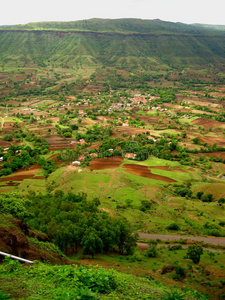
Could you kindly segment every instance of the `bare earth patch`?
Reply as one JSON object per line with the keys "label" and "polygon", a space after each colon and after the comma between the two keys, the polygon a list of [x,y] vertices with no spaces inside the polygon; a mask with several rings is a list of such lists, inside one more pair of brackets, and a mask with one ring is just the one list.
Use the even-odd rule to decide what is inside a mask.
{"label": "bare earth patch", "polygon": [[69,139],[65,139],[61,137],[52,135],[48,137],[46,137],[46,140],[49,146],[49,150],[52,151],[68,149],[73,149],[75,146],[76,140],[71,138]]}
{"label": "bare earth patch", "polygon": [[188,172],[182,169],[170,169],[169,166],[151,166],[148,168],[152,169],[156,169],[169,171],[176,172],[183,172],[187,173]]}
{"label": "bare earth patch", "polygon": [[224,161],[225,157],[225,153],[223,152],[213,152],[211,153],[204,153],[203,152],[204,156],[215,157],[219,157],[223,159]]}
{"label": "bare earth patch", "polygon": [[167,182],[176,182],[176,181],[168,177],[163,176],[159,175],[153,174],[151,172],[148,168],[147,166],[137,165],[130,164],[126,164],[122,167],[126,169],[126,171],[132,174],[148,178],[162,181]]}
{"label": "bare earth patch", "polygon": [[212,128],[214,124],[217,127],[224,125],[224,123],[209,119],[208,119],[199,118],[195,120],[190,123],[195,125],[202,126],[205,128]]}
{"label": "bare earth patch", "polygon": [[88,167],[88,169],[98,170],[109,169],[116,168],[120,166],[122,162],[123,158],[121,157],[111,157],[106,159],[104,158],[93,159],[90,163]]}
{"label": "bare earth patch", "polygon": [[13,181],[23,181],[25,179],[32,179],[30,178],[39,179],[43,179],[46,177],[42,176],[35,176],[39,171],[42,168],[36,164],[30,167],[32,168],[29,170],[19,170],[13,173],[12,175],[6,176],[5,177],[0,179],[0,182]]}

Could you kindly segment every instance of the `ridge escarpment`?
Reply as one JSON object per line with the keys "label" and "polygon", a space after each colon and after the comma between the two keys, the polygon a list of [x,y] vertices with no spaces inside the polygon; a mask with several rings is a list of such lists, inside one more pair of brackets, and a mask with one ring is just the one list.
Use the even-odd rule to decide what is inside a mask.
{"label": "ridge escarpment", "polygon": [[[116,36],[127,37],[125,36],[132,37],[132,36],[136,37],[140,36],[141,37],[148,37],[167,36],[188,37],[192,36],[195,37],[199,37],[203,38],[204,37],[211,38],[216,36],[214,35],[216,34],[207,34],[207,35],[199,33],[192,34],[187,32],[187,33],[172,32],[164,33],[159,33],[153,32],[149,33],[133,32],[127,32],[121,33],[123,32],[96,31],[92,31],[86,30],[88,31],[76,30],[57,30],[45,29],[47,30],[41,29],[0,29],[0,34],[1,32],[6,33],[12,32],[23,33],[32,33],[40,35],[41,34],[52,34],[58,36],[62,36],[75,34],[86,35],[107,36]],[[217,37],[218,36],[225,39],[225,35],[221,34],[220,36],[218,33]]]}
{"label": "ridge escarpment", "polygon": [[[131,64],[133,72],[140,71],[147,68],[153,68],[159,70],[169,69],[173,66],[177,68],[188,67],[194,67],[210,64],[220,65],[225,63],[225,35],[216,35],[214,36],[184,33],[131,33],[109,32],[79,31],[48,30],[2,29],[0,32],[0,67],[25,67],[31,65],[36,65],[40,66],[47,65],[55,67],[65,66],[68,68],[92,68],[108,66],[124,69],[131,70]],[[149,62],[147,67],[146,58]]]}

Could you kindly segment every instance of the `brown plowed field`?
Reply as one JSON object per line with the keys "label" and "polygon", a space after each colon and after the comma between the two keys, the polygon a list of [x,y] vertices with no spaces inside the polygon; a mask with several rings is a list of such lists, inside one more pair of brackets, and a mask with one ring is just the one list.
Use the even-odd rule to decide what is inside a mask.
{"label": "brown plowed field", "polygon": [[150,170],[149,170],[147,166],[137,165],[129,164],[122,165],[124,166],[122,167],[125,168],[127,172],[131,173],[132,174],[148,178],[153,179],[154,179],[166,182],[176,182],[176,181],[168,177],[158,175],[154,174],[152,174]]}
{"label": "brown plowed field", "polygon": [[188,168],[188,171],[194,172],[195,170],[191,168]]}
{"label": "brown plowed field", "polygon": [[178,172],[188,172],[182,169],[170,169],[169,166],[151,166],[148,168],[152,169],[156,169],[169,171]]}
{"label": "brown plowed field", "polygon": [[67,149],[73,149],[75,146],[75,144],[71,144],[71,141],[76,142],[76,140],[74,139],[65,139],[58,136],[50,136],[45,138],[49,146],[49,150],[51,151]]}
{"label": "brown plowed field", "polygon": [[201,153],[205,156],[214,157],[219,157],[223,159],[225,159],[225,153],[223,152],[214,152],[212,153]]}
{"label": "brown plowed field", "polygon": [[130,135],[132,136],[136,134],[140,134],[147,131],[146,129],[136,128],[128,126],[118,126],[118,131],[113,132],[113,133],[112,137],[121,137],[122,134],[125,133],[129,136]]}
{"label": "brown plowed field", "polygon": [[225,139],[222,138],[210,137],[207,136],[204,138],[198,136],[199,141],[203,143],[208,143],[206,144],[213,145],[215,143],[218,145],[216,146],[220,146],[224,147],[225,145]]}
{"label": "brown plowed field", "polygon": [[122,157],[111,157],[106,159],[104,158],[99,158],[91,160],[89,165],[88,168],[88,169],[99,170],[110,169],[119,167],[122,162]]}
{"label": "brown plowed field", "polygon": [[217,127],[224,125],[225,125],[223,122],[219,122],[214,120],[208,119],[199,118],[197,119],[192,121],[191,124],[197,125],[199,126],[203,126],[205,128],[212,128],[214,124]]}
{"label": "brown plowed field", "polygon": [[13,181],[23,181],[25,179],[29,179],[33,178],[38,179],[43,179],[46,177],[42,176],[35,176],[39,171],[42,168],[36,164],[30,167],[32,168],[29,170],[19,170],[13,173],[12,175],[6,176],[5,177],[0,179],[0,182]]}
{"label": "brown plowed field", "polygon": [[[21,175],[11,175],[0,180],[0,182],[3,182],[11,180],[12,181],[23,181],[25,179],[29,179],[34,178],[34,175],[36,174],[25,174],[23,171]],[[43,179],[46,177],[42,176],[36,176],[35,179]]]}
{"label": "brown plowed field", "polygon": [[215,113],[208,112],[200,110],[195,109],[191,111],[193,112],[191,113],[196,114],[202,114],[211,115],[215,115]]}
{"label": "brown plowed field", "polygon": [[11,144],[8,142],[2,139],[0,139],[0,146],[3,148],[9,148]]}

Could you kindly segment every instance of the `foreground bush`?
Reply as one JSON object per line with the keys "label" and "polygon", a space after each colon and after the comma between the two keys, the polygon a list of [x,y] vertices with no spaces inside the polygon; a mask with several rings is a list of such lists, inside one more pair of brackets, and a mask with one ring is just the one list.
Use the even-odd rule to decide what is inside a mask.
{"label": "foreground bush", "polygon": [[[179,289],[172,289],[167,286],[150,279],[129,275],[112,270],[108,270],[98,267],[88,267],[73,265],[58,265],[52,266],[37,262],[33,265],[25,266],[16,261],[7,258],[4,264],[0,265],[0,278],[1,286],[0,299],[11,299],[62,300],[93,300],[102,299],[106,300],[111,299],[130,299],[128,300],[144,299],[159,300],[164,299],[205,300],[209,298],[193,290],[185,290],[185,294]],[[170,298],[175,295],[177,298]]]}

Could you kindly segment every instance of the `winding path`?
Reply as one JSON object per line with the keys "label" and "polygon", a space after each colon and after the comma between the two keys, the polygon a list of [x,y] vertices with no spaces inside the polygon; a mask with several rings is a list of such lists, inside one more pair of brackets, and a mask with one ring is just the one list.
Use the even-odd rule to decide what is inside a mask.
{"label": "winding path", "polygon": [[170,240],[182,240],[180,239],[186,240],[184,239],[191,240],[200,242],[204,242],[209,244],[213,244],[225,246],[225,238],[213,237],[209,237],[183,236],[173,235],[169,235],[153,234],[139,233],[139,238],[142,239],[150,240],[151,239]]}

